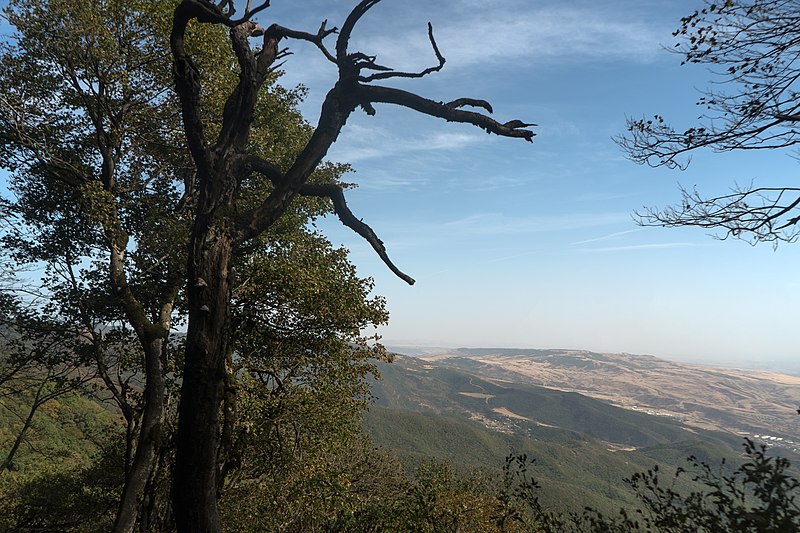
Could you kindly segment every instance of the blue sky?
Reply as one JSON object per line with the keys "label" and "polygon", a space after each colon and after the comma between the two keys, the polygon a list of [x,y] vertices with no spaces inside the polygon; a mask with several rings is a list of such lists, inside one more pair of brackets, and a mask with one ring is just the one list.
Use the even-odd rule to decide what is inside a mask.
{"label": "blue sky", "polygon": [[[535,143],[493,137],[468,126],[447,123],[383,105],[374,118],[359,113],[348,122],[330,158],[353,163],[359,188],[349,194],[350,207],[379,233],[396,263],[418,280],[412,288],[392,276],[362,241],[333,219],[319,225],[333,241],[348,246],[360,273],[376,279],[376,292],[388,297],[391,325],[380,330],[388,344],[570,348],[655,354],[664,357],[735,365],[758,364],[785,367],[799,355],[794,330],[800,286],[796,276],[800,245],[752,246],[740,241],[717,241],[700,229],[639,228],[630,213],[645,206],[664,206],[679,200],[678,183],[711,195],[725,192],[735,183],[788,184],[798,165],[788,152],[696,153],[688,172],[641,167],[625,159],[611,138],[624,132],[625,117],[661,113],[678,127],[691,125],[699,112],[693,102],[712,77],[703,67],[680,66],[680,57],[663,50],[676,42],[670,32],[699,5],[693,2],[557,2],[520,0],[383,1],[365,17],[353,40],[357,48],[396,68],[417,69],[435,63],[424,32],[430,19],[447,64],[441,73],[399,85],[440,101],[466,96],[489,99],[501,121],[516,118],[539,123]],[[292,43],[295,53],[286,64],[286,83],[305,83],[312,91],[303,109],[312,122],[335,73],[310,47]],[[313,2],[299,15],[289,2],[275,2],[263,19],[312,31],[323,17],[340,24],[351,2]]]}
{"label": "blue sky", "polygon": [[[379,331],[388,345],[568,348],[651,354],[690,361],[787,368],[800,359],[794,333],[800,289],[795,272],[800,259],[800,245],[752,247],[742,241],[716,241],[699,229],[639,228],[630,213],[645,206],[666,206],[679,200],[678,182],[710,195],[725,193],[734,183],[789,184],[799,163],[788,152],[696,153],[688,172],[646,168],[626,160],[611,138],[624,132],[625,116],[662,114],[678,127],[695,124],[697,88],[706,87],[711,77],[702,67],[680,66],[680,57],[663,50],[676,42],[671,34],[681,19],[700,5],[694,2],[642,1],[568,2],[521,0],[385,0],[368,13],[354,35],[352,48],[378,55],[378,62],[402,69],[420,69],[436,63],[426,37],[426,22],[431,21],[446,63],[444,70],[421,80],[400,80],[394,84],[442,102],[465,96],[490,100],[500,121],[518,118],[539,124],[535,143],[495,137],[467,125],[450,124],[403,109],[380,105],[374,118],[356,112],[330,154],[331,159],[351,163],[357,171],[348,178],[360,186],[347,195],[351,208],[377,231],[397,265],[418,280],[412,288],[392,275],[364,242],[333,218],[317,224],[333,241],[348,247],[361,275],[373,277],[391,312],[391,323]],[[302,109],[312,123],[337,73],[310,44],[292,42],[284,83],[308,85],[310,94]],[[305,0],[302,9],[289,0],[274,0],[259,20],[314,32],[323,18],[339,26],[356,0]]]}

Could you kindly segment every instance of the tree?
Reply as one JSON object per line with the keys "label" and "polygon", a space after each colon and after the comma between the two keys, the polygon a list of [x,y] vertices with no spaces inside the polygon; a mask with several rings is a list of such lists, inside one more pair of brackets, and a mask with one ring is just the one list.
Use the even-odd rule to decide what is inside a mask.
{"label": "tree", "polygon": [[[17,197],[13,207],[22,224],[4,235],[5,244],[20,262],[44,264],[44,282],[51,296],[43,308],[87,341],[84,357],[94,365],[105,387],[124,416],[128,430],[126,481],[119,513],[120,530],[131,529],[159,447],[165,400],[165,368],[169,355],[168,337],[183,271],[180,251],[159,241],[165,237],[181,243],[180,211],[175,209],[179,195],[171,185],[172,176],[187,168],[170,127],[176,123],[166,88],[170,77],[162,72],[165,43],[159,40],[157,27],[167,25],[168,13],[142,1],[127,9],[117,3],[61,2],[12,2],[7,18],[19,30],[14,42],[4,43],[0,71],[2,83],[1,151],[6,165],[14,172],[11,187]],[[144,389],[137,390],[140,354],[144,362]],[[157,224],[161,235],[149,229]]]}
{"label": "tree", "polygon": [[[323,22],[315,34],[272,25],[264,29],[251,19],[270,5],[266,2],[253,6],[249,3],[239,19],[233,2],[214,4],[205,0],[185,0],[176,6],[170,40],[174,62],[175,86],[180,99],[186,139],[196,170],[191,188],[197,192],[186,273],[187,287],[188,325],[176,453],[174,504],[179,531],[208,532],[220,530],[216,500],[219,415],[225,392],[225,362],[230,350],[231,265],[237,252],[277,222],[296,196],[328,197],[342,222],[367,239],[391,270],[411,284],[413,280],[391,264],[382,243],[368,226],[356,218],[346,206],[342,187],[334,183],[309,181],[350,115],[358,108],[373,116],[375,103],[395,104],[445,120],[472,124],[499,135],[532,140],[533,134],[521,120],[500,123],[485,115],[460,108],[470,105],[492,112],[486,101],[463,98],[444,103],[374,83],[398,77],[415,78],[440,70],[445,64],[429,26],[428,36],[439,64],[418,73],[398,72],[378,64],[375,57],[348,49],[350,37],[357,23],[380,0],[363,0],[354,7],[338,32],[333,52],[326,46],[325,39],[336,32]],[[325,98],[317,126],[297,156],[284,168],[249,150],[250,132],[259,92],[284,52],[278,46],[285,38],[312,42],[337,69],[340,76]],[[186,33],[191,21],[229,27],[231,46],[238,65],[239,82],[226,100],[219,131],[210,132],[203,120],[202,94],[204,79],[186,45]],[[254,208],[237,209],[239,191],[253,176],[269,179],[273,188],[264,190]],[[261,49],[253,50],[250,39],[261,37]]]}
{"label": "tree", "polygon": [[[800,51],[799,13],[794,3],[775,0],[729,0],[724,2],[707,1],[704,8],[682,18],[680,27],[672,34],[680,38],[675,50],[684,57],[683,63],[708,65],[720,88],[706,90],[696,104],[705,110],[701,124],[681,131],[670,125],[663,116],[629,120],[626,135],[616,140],[634,162],[671,168],[687,168],[690,152],[707,147],[717,151],[775,149],[795,147],[800,140],[796,126],[800,120],[800,94],[797,83],[800,72],[797,56]],[[752,185],[734,187],[729,194],[707,198],[695,190],[681,189],[682,199],[679,205],[660,210],[651,208],[639,216],[641,224],[664,226],[694,226],[723,229],[721,238],[736,237],[753,242],[794,242],[800,235],[800,187],[757,187]]]}
{"label": "tree", "polygon": [[[29,263],[44,273],[33,306],[74,347],[61,353],[72,367],[98,376],[84,392],[119,409],[125,425],[122,490],[114,530],[171,528],[168,497],[174,450],[174,407],[181,376],[181,342],[169,330],[186,322],[184,286],[187,242],[196,198],[191,183],[195,171],[181,134],[179,103],[173,93],[168,44],[172,7],[160,2],[104,2],[51,0],[13,2],[6,14],[18,33],[0,49],[0,151],[15,197],[0,201],[1,215],[16,218],[2,230],[3,245],[17,269]],[[373,368],[365,360],[382,355],[379,347],[367,346],[360,329],[387,320],[382,299],[369,297],[371,282],[356,277],[344,253],[307,228],[307,221],[330,210],[324,199],[314,197],[294,202],[279,222],[237,252],[233,270],[230,338],[218,468],[220,486],[237,475],[237,455],[246,452],[248,419],[257,415],[235,405],[252,406],[251,392],[236,385],[236,378],[266,368],[279,378],[294,367],[288,382],[305,375],[296,368],[311,361],[319,371],[334,370],[324,383],[344,396],[328,399],[333,412],[355,416],[359,403],[351,394]],[[310,129],[295,108],[303,92],[276,86],[277,73],[268,75],[253,111],[255,119],[270,126],[253,130],[249,149],[282,166],[291,160],[310,136]],[[200,56],[195,64],[209,84],[204,93],[203,119],[210,130],[218,129],[223,103],[217,95],[227,93],[237,82],[225,49],[226,33],[207,25],[192,29],[189,47]],[[271,185],[255,177],[239,184],[238,208],[245,209]],[[53,353],[31,359],[35,382],[52,386]],[[342,165],[321,164],[314,176],[333,184],[347,168]],[[284,392],[272,395],[283,403],[265,414],[279,419],[289,419],[283,404],[293,398]],[[264,394],[254,385],[252,395]]]}

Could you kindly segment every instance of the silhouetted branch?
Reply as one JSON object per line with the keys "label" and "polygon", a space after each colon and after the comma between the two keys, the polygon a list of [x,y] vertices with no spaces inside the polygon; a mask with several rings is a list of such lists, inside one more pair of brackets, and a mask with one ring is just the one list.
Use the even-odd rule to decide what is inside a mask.
{"label": "silhouetted branch", "polygon": [[682,131],[671,128],[659,114],[651,118],[628,120],[628,135],[616,140],[631,160],[653,166],[666,166],[670,168],[685,168],[689,161],[681,158],[696,149],[706,147],[719,151],[783,148],[800,144],[800,133],[793,124],[800,120],[800,100],[796,86],[800,73],[800,64],[796,61],[800,50],[800,14],[793,3],[768,0],[734,0],[720,3],[708,0],[704,7],[681,19],[681,26],[672,34],[680,39],[673,50],[683,57],[683,63],[707,64],[716,78],[716,85],[725,85],[726,91],[706,89],[696,103],[704,112],[699,118],[703,124]]}
{"label": "silhouetted branch", "polygon": [[452,108],[458,108],[466,106],[476,107],[480,107],[486,110],[490,113],[493,113],[493,109],[490,103],[484,100],[479,99],[465,98],[461,98],[448,102],[445,105]]}
{"label": "silhouetted branch", "polygon": [[379,239],[370,226],[355,217],[347,205],[342,187],[334,184],[307,184],[299,191],[302,196],[327,197],[332,201],[335,211],[341,222],[368,241],[382,260],[393,273],[410,285],[414,284],[415,280],[398,269],[389,258],[383,242]]}
{"label": "silhouetted branch", "polygon": [[271,29],[277,34],[283,37],[306,41],[316,45],[327,59],[336,64],[336,59],[325,46],[323,41],[328,36],[338,32],[338,28],[334,27],[330,29],[326,28],[328,20],[323,20],[317,33],[313,34],[305,32],[293,30],[277,25],[271,26]]}
{"label": "silhouetted branch", "polygon": [[433,29],[430,21],[428,24],[428,37],[435,54],[438,60],[438,65],[426,69],[417,73],[413,73],[394,71],[381,72],[364,77],[358,77],[361,82],[369,82],[377,80],[387,79],[396,77],[409,78],[420,78],[432,73],[440,71],[444,66],[446,60],[442,55],[438,47],[433,34]]}
{"label": "silhouetted branch", "polygon": [[736,188],[730,194],[709,198],[702,197],[696,189],[688,190],[681,188],[682,200],[679,206],[671,206],[661,210],[650,208],[635,215],[640,225],[673,227],[690,226],[709,228],[722,228],[725,233],[717,238],[724,239],[729,237],[740,238],[752,243],[763,242],[794,242],[800,235],[800,230],[797,226],[800,221],[800,216],[788,217],[787,215],[800,205],[800,188],[763,188]]}
{"label": "silhouetted branch", "polygon": [[366,12],[382,0],[362,0],[351,12],[343,24],[336,42],[336,61],[340,68],[347,63],[347,51],[350,38],[355,25]]}
{"label": "silhouetted branch", "polygon": [[536,133],[526,128],[537,125],[516,120],[502,124],[491,118],[475,112],[462,110],[447,104],[443,104],[400,89],[368,85],[361,85],[360,90],[363,99],[371,103],[386,103],[398,105],[409,108],[424,114],[444,119],[448,121],[472,124],[488,132],[507,137],[521,138],[531,142]]}
{"label": "silhouetted branch", "polygon": [[[741,128],[741,123],[734,124],[729,128],[722,128],[698,126],[689,128],[682,132],[676,130],[659,115],[654,115],[653,118],[627,119],[628,134],[614,139],[629,159],[637,163],[655,167],[664,166],[668,168],[684,170],[690,162],[689,153],[708,146],[716,151],[727,151],[737,149],[747,150],[789,147],[799,142],[792,131],[790,136],[780,132],[763,135],[776,125],[786,122],[787,118],[780,118],[763,123],[759,123],[750,128]],[[685,161],[680,160],[681,156],[687,156]]]}
{"label": "silhouetted branch", "polygon": [[[329,198],[332,202],[336,213],[342,223],[367,240],[382,260],[394,274],[411,285],[415,284],[415,280],[398,269],[388,256],[384,243],[380,240],[371,227],[355,216],[347,205],[343,188],[335,184],[305,184],[299,191],[299,195]],[[286,178],[277,166],[257,156],[247,156],[246,163],[253,170],[268,178],[277,187],[284,184]]]}

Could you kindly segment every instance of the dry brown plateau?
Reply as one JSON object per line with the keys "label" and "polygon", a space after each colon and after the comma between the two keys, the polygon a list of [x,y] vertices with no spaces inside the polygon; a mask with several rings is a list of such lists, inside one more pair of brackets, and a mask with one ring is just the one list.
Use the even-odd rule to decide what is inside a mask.
{"label": "dry brown plateau", "polygon": [[575,392],[602,400],[624,408],[648,412],[655,415],[675,417],[694,427],[725,431],[740,435],[757,436],[758,440],[768,439],[800,452],[800,377],[769,372],[729,369],[672,362],[647,355],[615,354],[568,350],[473,350],[461,349],[445,353],[420,357],[444,365],[458,367],[491,379],[523,382],[560,390]]}

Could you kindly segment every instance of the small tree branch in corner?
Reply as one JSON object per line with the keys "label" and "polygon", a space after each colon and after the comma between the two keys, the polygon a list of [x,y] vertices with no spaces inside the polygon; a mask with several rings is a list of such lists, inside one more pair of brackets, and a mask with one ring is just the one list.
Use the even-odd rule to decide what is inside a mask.
{"label": "small tree branch in corner", "polygon": [[800,216],[790,217],[790,213],[800,205],[800,188],[779,187],[743,188],[737,187],[730,194],[708,198],[701,196],[696,189],[689,190],[681,188],[682,199],[679,205],[671,206],[661,209],[648,208],[643,212],[636,212],[634,218],[639,225],[669,227],[693,226],[707,228],[721,228],[725,233],[715,236],[723,240],[729,237],[739,238],[753,244],[760,242],[795,242],[800,236],[800,230],[797,226],[800,221]]}

